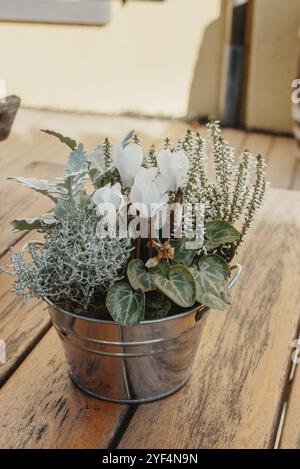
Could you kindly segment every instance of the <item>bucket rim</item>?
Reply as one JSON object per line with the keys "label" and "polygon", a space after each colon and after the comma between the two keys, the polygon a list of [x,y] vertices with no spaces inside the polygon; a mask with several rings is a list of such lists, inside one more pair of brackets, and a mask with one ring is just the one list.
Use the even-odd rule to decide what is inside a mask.
{"label": "bucket rim", "polygon": [[[45,297],[42,299],[51,307],[56,309],[62,313],[70,317],[99,324],[103,324],[116,326],[120,327],[136,327],[134,326],[125,326],[122,324],[112,320],[106,320],[94,318],[91,318],[64,310],[63,308],[59,307],[52,302],[49,298]],[[209,310],[210,308],[203,305],[199,305],[187,311],[181,313],[166,317],[157,319],[148,320],[144,320],[138,323],[137,326],[141,325],[145,325],[164,322],[181,318],[191,315],[192,313],[203,312],[203,313]]]}

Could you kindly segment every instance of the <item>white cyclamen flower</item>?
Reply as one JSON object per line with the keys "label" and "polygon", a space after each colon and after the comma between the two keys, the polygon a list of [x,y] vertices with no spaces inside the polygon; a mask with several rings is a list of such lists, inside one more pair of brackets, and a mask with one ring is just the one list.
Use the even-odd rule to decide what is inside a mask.
{"label": "white cyclamen flower", "polygon": [[130,197],[132,204],[139,212],[141,218],[148,218],[153,217],[160,208],[168,202],[168,195],[164,192],[161,191],[161,187],[158,178],[158,168],[144,168],[142,167],[136,176],[131,190]]}
{"label": "white cyclamen flower", "polygon": [[189,170],[189,161],[187,156],[183,150],[172,152],[168,149],[159,151],[157,158],[157,163],[160,171],[159,182],[163,191],[175,191],[181,187],[182,187],[184,183]]}
{"label": "white cyclamen flower", "polygon": [[113,161],[117,168],[119,172],[121,179],[123,187],[131,187],[133,183],[135,177],[142,165],[143,159],[143,154],[142,150],[140,146],[134,143],[130,143],[124,147],[122,145],[118,145],[114,146],[112,156]]}
{"label": "white cyclamen flower", "polygon": [[98,206],[102,204],[112,204],[116,210],[118,210],[120,205],[123,200],[123,196],[121,192],[121,187],[120,183],[116,183],[112,187],[110,183],[95,191],[92,197],[94,203]]}

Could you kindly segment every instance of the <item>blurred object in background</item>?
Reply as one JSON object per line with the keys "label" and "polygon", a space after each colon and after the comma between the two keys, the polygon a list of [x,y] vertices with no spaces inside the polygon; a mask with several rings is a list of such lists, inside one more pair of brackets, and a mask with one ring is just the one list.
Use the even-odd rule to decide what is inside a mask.
{"label": "blurred object in background", "polygon": [[11,21],[48,23],[63,24],[85,24],[100,25],[105,24],[110,21],[111,0],[23,0],[0,0],[1,20]]}
{"label": "blurred object in background", "polygon": [[14,95],[3,98],[5,99],[1,98],[0,103],[0,142],[8,137],[18,109],[20,105],[20,98]]}
{"label": "blurred object in background", "polygon": [[248,0],[234,0],[232,6],[231,18],[232,23],[231,25],[230,44],[225,46],[224,55],[227,55],[227,69],[225,73],[225,86],[224,106],[221,118],[224,125],[234,127],[238,126],[240,123],[240,112],[243,87],[243,82],[245,78],[244,73],[246,58],[246,47],[245,49],[247,25],[249,10],[249,4]]}
{"label": "blurred object in background", "polygon": [[292,109],[292,113],[294,121],[294,125],[293,129],[294,135],[297,141],[297,150],[296,155],[300,163],[300,27],[298,37],[299,37],[298,52],[298,63],[297,74],[298,80],[296,80],[295,87],[296,88],[295,93],[293,93],[294,98],[293,100]]}
{"label": "blurred object in background", "polygon": [[291,83],[296,78],[295,70],[298,48],[298,32],[300,21],[300,0],[249,0],[251,7],[249,47],[249,56],[247,70],[244,116],[244,124],[249,129],[258,129],[273,132],[292,133],[293,123],[291,115]]}
{"label": "blurred object in background", "polygon": [[[129,0],[124,4],[119,0],[72,0],[0,0],[0,43],[4,45],[1,50],[1,72],[7,83],[8,93],[21,96],[23,105],[30,108],[89,113],[144,116],[204,120],[210,115],[224,119],[226,125],[269,132],[292,133],[293,121],[291,114],[291,84],[295,78],[295,64],[297,53],[297,33],[300,22],[300,0]],[[100,12],[101,6],[108,5],[110,12],[110,21],[100,27],[85,23],[87,10],[83,5],[91,5]],[[62,13],[74,9],[82,12],[72,26],[62,23],[67,20]],[[15,8],[14,19],[8,22],[3,5]],[[62,14],[50,23],[49,11],[60,6]],[[42,20],[33,17],[38,13],[31,8],[35,3],[39,5]],[[20,20],[22,10],[27,14],[25,23]],[[89,20],[96,22],[96,15]]]}

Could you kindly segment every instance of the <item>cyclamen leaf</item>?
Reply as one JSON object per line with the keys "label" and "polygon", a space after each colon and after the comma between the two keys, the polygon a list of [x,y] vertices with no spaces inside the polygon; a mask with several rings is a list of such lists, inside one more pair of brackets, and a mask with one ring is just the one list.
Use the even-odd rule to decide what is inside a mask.
{"label": "cyclamen leaf", "polygon": [[188,241],[184,238],[176,240],[171,240],[170,242],[171,246],[175,248],[174,259],[173,257],[173,262],[178,263],[182,263],[188,266],[192,264],[194,258],[197,252],[197,250],[193,249],[188,249],[186,245]]}
{"label": "cyclamen leaf", "polygon": [[65,143],[68,146],[73,150],[75,150],[77,143],[74,139],[67,137],[66,137],[59,133],[58,132],[46,129],[41,129],[41,131],[50,135],[54,136],[59,139],[61,143]]}
{"label": "cyclamen leaf", "polygon": [[194,279],[192,274],[187,267],[181,264],[170,267],[169,278],[166,278],[161,275],[157,273],[153,273],[153,279],[154,283],[159,290],[176,304],[182,307],[188,307],[193,306],[196,296],[196,287]]}
{"label": "cyclamen leaf", "polygon": [[36,229],[42,229],[44,230],[53,226],[57,223],[57,219],[50,215],[45,215],[38,218],[30,218],[24,219],[20,218],[16,219],[11,222],[12,230],[14,232],[24,231],[28,231]]}
{"label": "cyclamen leaf", "polygon": [[196,299],[199,303],[211,308],[218,309],[227,309],[230,305],[230,300],[227,285],[227,281],[230,276],[230,270],[228,264],[220,257],[216,255],[209,255],[202,257],[198,264],[198,269],[195,265],[190,269],[194,277],[196,285]]}
{"label": "cyclamen leaf", "polygon": [[156,289],[154,284],[150,272],[146,268],[144,262],[140,259],[134,259],[129,262],[127,270],[127,274],[131,287],[135,290],[140,290],[144,292],[149,292]]}
{"label": "cyclamen leaf", "polygon": [[144,319],[145,309],[145,296],[143,292],[133,291],[127,283],[123,282],[113,285],[109,290],[106,299],[106,306],[114,321],[127,326],[134,326]]}
{"label": "cyclamen leaf", "polygon": [[223,221],[216,220],[214,221],[210,221],[205,224],[205,248],[210,251],[224,244],[229,243],[233,243],[239,238],[240,234],[236,228],[227,222]]}
{"label": "cyclamen leaf", "polygon": [[156,266],[150,269],[151,274],[157,273],[167,278],[169,277],[170,267],[170,266],[169,262],[165,260],[161,260]]}

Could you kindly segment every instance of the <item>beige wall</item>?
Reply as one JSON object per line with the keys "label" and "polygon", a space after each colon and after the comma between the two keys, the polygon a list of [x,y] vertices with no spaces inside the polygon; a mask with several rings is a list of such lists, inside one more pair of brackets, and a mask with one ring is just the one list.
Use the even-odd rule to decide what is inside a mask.
{"label": "beige wall", "polygon": [[246,127],[277,131],[290,132],[292,128],[291,113],[291,95],[292,91],[291,84],[296,75],[297,52],[300,42],[297,35],[300,24],[300,0],[253,0],[253,9],[251,47],[246,108]]}
{"label": "beige wall", "polygon": [[111,113],[135,112],[144,114],[182,116],[189,114],[217,114],[221,73],[223,22],[220,18],[221,0],[166,0],[162,2],[130,2],[123,8],[119,0],[113,0],[111,23],[103,27],[69,26],[55,25],[0,23],[1,60],[0,65],[0,78],[6,80],[8,93],[18,94],[22,99],[23,105],[30,107]]}

